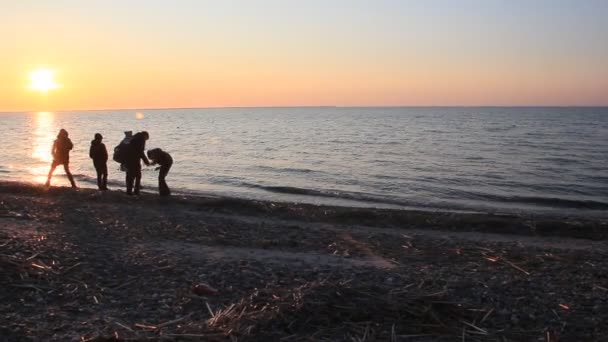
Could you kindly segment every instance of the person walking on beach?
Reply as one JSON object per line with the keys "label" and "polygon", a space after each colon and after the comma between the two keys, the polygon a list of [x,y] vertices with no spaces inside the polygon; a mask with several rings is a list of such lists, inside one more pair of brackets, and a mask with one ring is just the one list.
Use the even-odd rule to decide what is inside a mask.
{"label": "person walking on beach", "polygon": [[93,141],[92,139],[90,148],[89,155],[93,162],[97,175],[97,182],[99,190],[108,190],[107,185],[107,180],[108,172],[107,165],[108,155],[106,147],[102,142],[103,137],[100,133],[96,133]]}
{"label": "person walking on beach", "polygon": [[69,169],[69,151],[73,148],[73,144],[69,138],[68,133],[65,129],[61,129],[58,134],[56,139],[53,144],[52,148],[52,152],[53,160],[50,168],[45,186],[49,187],[52,175],[56,167],[60,165],[64,165],[64,170],[71,184],[72,188],[76,188],[77,187],[72,175]]}
{"label": "person walking on beach", "polygon": [[126,179],[127,195],[139,195],[142,173],[141,174],[142,169],[140,159],[143,160],[146,165],[150,165],[145,153],[144,153],[146,141],[149,139],[149,135],[145,130],[134,135],[133,136],[129,143],[125,157],[126,175]]}
{"label": "person walking on beach", "polygon": [[170,154],[166,152],[159,148],[155,148],[147,151],[147,155],[150,160],[152,165],[158,164],[160,166],[155,169],[160,170],[158,178],[159,186],[158,184],[160,196],[170,196],[170,190],[165,180],[166,177],[172,165],[173,160]]}

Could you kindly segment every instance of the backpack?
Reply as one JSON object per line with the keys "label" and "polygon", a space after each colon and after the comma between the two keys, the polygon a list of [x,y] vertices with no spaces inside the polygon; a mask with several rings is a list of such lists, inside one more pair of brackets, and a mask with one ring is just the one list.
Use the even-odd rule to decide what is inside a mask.
{"label": "backpack", "polygon": [[118,163],[122,164],[126,162],[126,158],[128,145],[122,143],[120,144],[114,148],[113,156],[113,160]]}

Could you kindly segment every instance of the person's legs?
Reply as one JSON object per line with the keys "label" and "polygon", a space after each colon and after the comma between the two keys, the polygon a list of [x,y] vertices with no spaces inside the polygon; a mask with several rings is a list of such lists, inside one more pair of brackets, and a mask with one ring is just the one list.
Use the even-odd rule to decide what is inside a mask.
{"label": "person's legs", "polygon": [[135,181],[134,194],[139,195],[140,189],[141,179],[142,175],[141,170],[142,172],[141,166],[142,165],[138,163],[135,168],[135,174],[134,172]]}
{"label": "person's legs", "polygon": [[108,190],[107,185],[107,181],[108,173],[107,164],[105,163],[103,163],[102,170],[102,184],[103,190]]}
{"label": "person's legs", "polygon": [[103,189],[102,180],[102,169],[100,164],[94,163],[95,171],[96,169],[97,181],[98,189],[101,190]]}
{"label": "person's legs", "polygon": [[63,164],[64,168],[64,170],[70,182],[72,187],[75,188],[77,187],[72,175],[69,169],[69,165],[67,162]]}
{"label": "person's legs", "polygon": [[98,189],[101,190],[107,190],[107,175],[108,173],[107,168],[107,164],[102,162],[98,162],[100,163],[94,163],[95,168],[97,175],[97,179]]}
{"label": "person's legs", "polygon": [[53,161],[47,177],[47,182],[46,180],[45,186],[50,186],[50,183],[52,175],[57,165],[55,162],[56,161]]}
{"label": "person's legs", "polygon": [[131,166],[127,166],[126,174],[126,178],[127,194],[130,195],[132,194],[133,185],[134,179],[135,181],[134,171],[132,167]]}
{"label": "person's legs", "polygon": [[170,190],[167,184],[165,179],[170,169],[171,165],[167,166],[161,166],[159,173],[159,192],[160,196],[169,196],[170,194]]}

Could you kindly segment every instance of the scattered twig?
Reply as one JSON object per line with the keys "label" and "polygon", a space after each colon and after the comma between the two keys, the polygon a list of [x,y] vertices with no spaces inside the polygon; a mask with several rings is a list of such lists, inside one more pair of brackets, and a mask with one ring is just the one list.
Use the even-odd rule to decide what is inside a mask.
{"label": "scattered twig", "polygon": [[608,291],[608,288],[602,287],[604,286],[594,285],[594,289],[595,288],[605,291]]}
{"label": "scattered twig", "polygon": [[110,289],[113,291],[115,291],[123,288],[133,283],[138,279],[132,279],[116,287]]}
{"label": "scattered twig", "polygon": [[134,330],[127,326],[117,321],[114,321],[114,325],[115,324],[131,332],[134,332]]}
{"label": "scattered twig", "polygon": [[27,288],[35,290],[41,292],[45,292],[39,287],[34,285],[28,284],[10,284],[10,286],[20,288]]}
{"label": "scattered twig", "polygon": [[157,326],[153,326],[144,324],[136,323],[134,326],[141,329],[150,330],[156,330],[157,328]]}
{"label": "scattered twig", "polygon": [[215,316],[215,315],[208,303],[209,302],[205,302],[206,307],[208,310],[212,318]]}
{"label": "scattered twig", "polygon": [[474,324],[466,322],[467,321],[462,321],[462,323],[476,330],[480,333],[484,335],[487,335],[487,331],[474,325]]}
{"label": "scattered twig", "polygon": [[79,262],[74,265],[67,268],[60,273],[63,275],[67,273],[73,269],[77,267],[83,263],[81,262]]}
{"label": "scattered twig", "polygon": [[507,260],[503,259],[502,260],[510,266],[523,273],[527,275],[530,275],[530,273],[522,268]]}
{"label": "scattered twig", "polygon": [[493,308],[489,310],[484,316],[480,322],[481,323],[483,323],[490,315],[494,310],[494,308]]}
{"label": "scattered twig", "polygon": [[193,313],[191,313],[187,315],[174,320],[168,321],[164,323],[157,325],[157,328],[160,329],[164,327],[178,323],[192,316]]}
{"label": "scattered twig", "polygon": [[29,257],[24,260],[28,261],[31,260],[35,258],[39,255],[40,255],[40,252],[38,252]]}

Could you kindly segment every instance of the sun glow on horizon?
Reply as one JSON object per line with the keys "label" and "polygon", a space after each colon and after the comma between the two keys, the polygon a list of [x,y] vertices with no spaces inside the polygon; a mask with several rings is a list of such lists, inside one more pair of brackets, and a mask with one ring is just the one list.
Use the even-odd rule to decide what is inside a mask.
{"label": "sun glow on horizon", "polygon": [[33,90],[38,91],[42,93],[46,93],[51,90],[57,89],[60,86],[54,81],[55,71],[48,69],[44,68],[40,68],[33,71],[29,74],[30,83],[29,88]]}
{"label": "sun glow on horizon", "polygon": [[128,109],[134,111],[150,108],[292,107],[307,106],[608,106],[608,40],[602,32],[608,32],[608,0],[573,1],[540,0],[527,2],[474,0],[392,1],[299,1],[269,1],[265,6],[255,1],[183,1],[177,6],[161,1],[138,1],[13,1],[0,12],[0,32],[4,32],[0,57],[0,112],[12,112]]}

